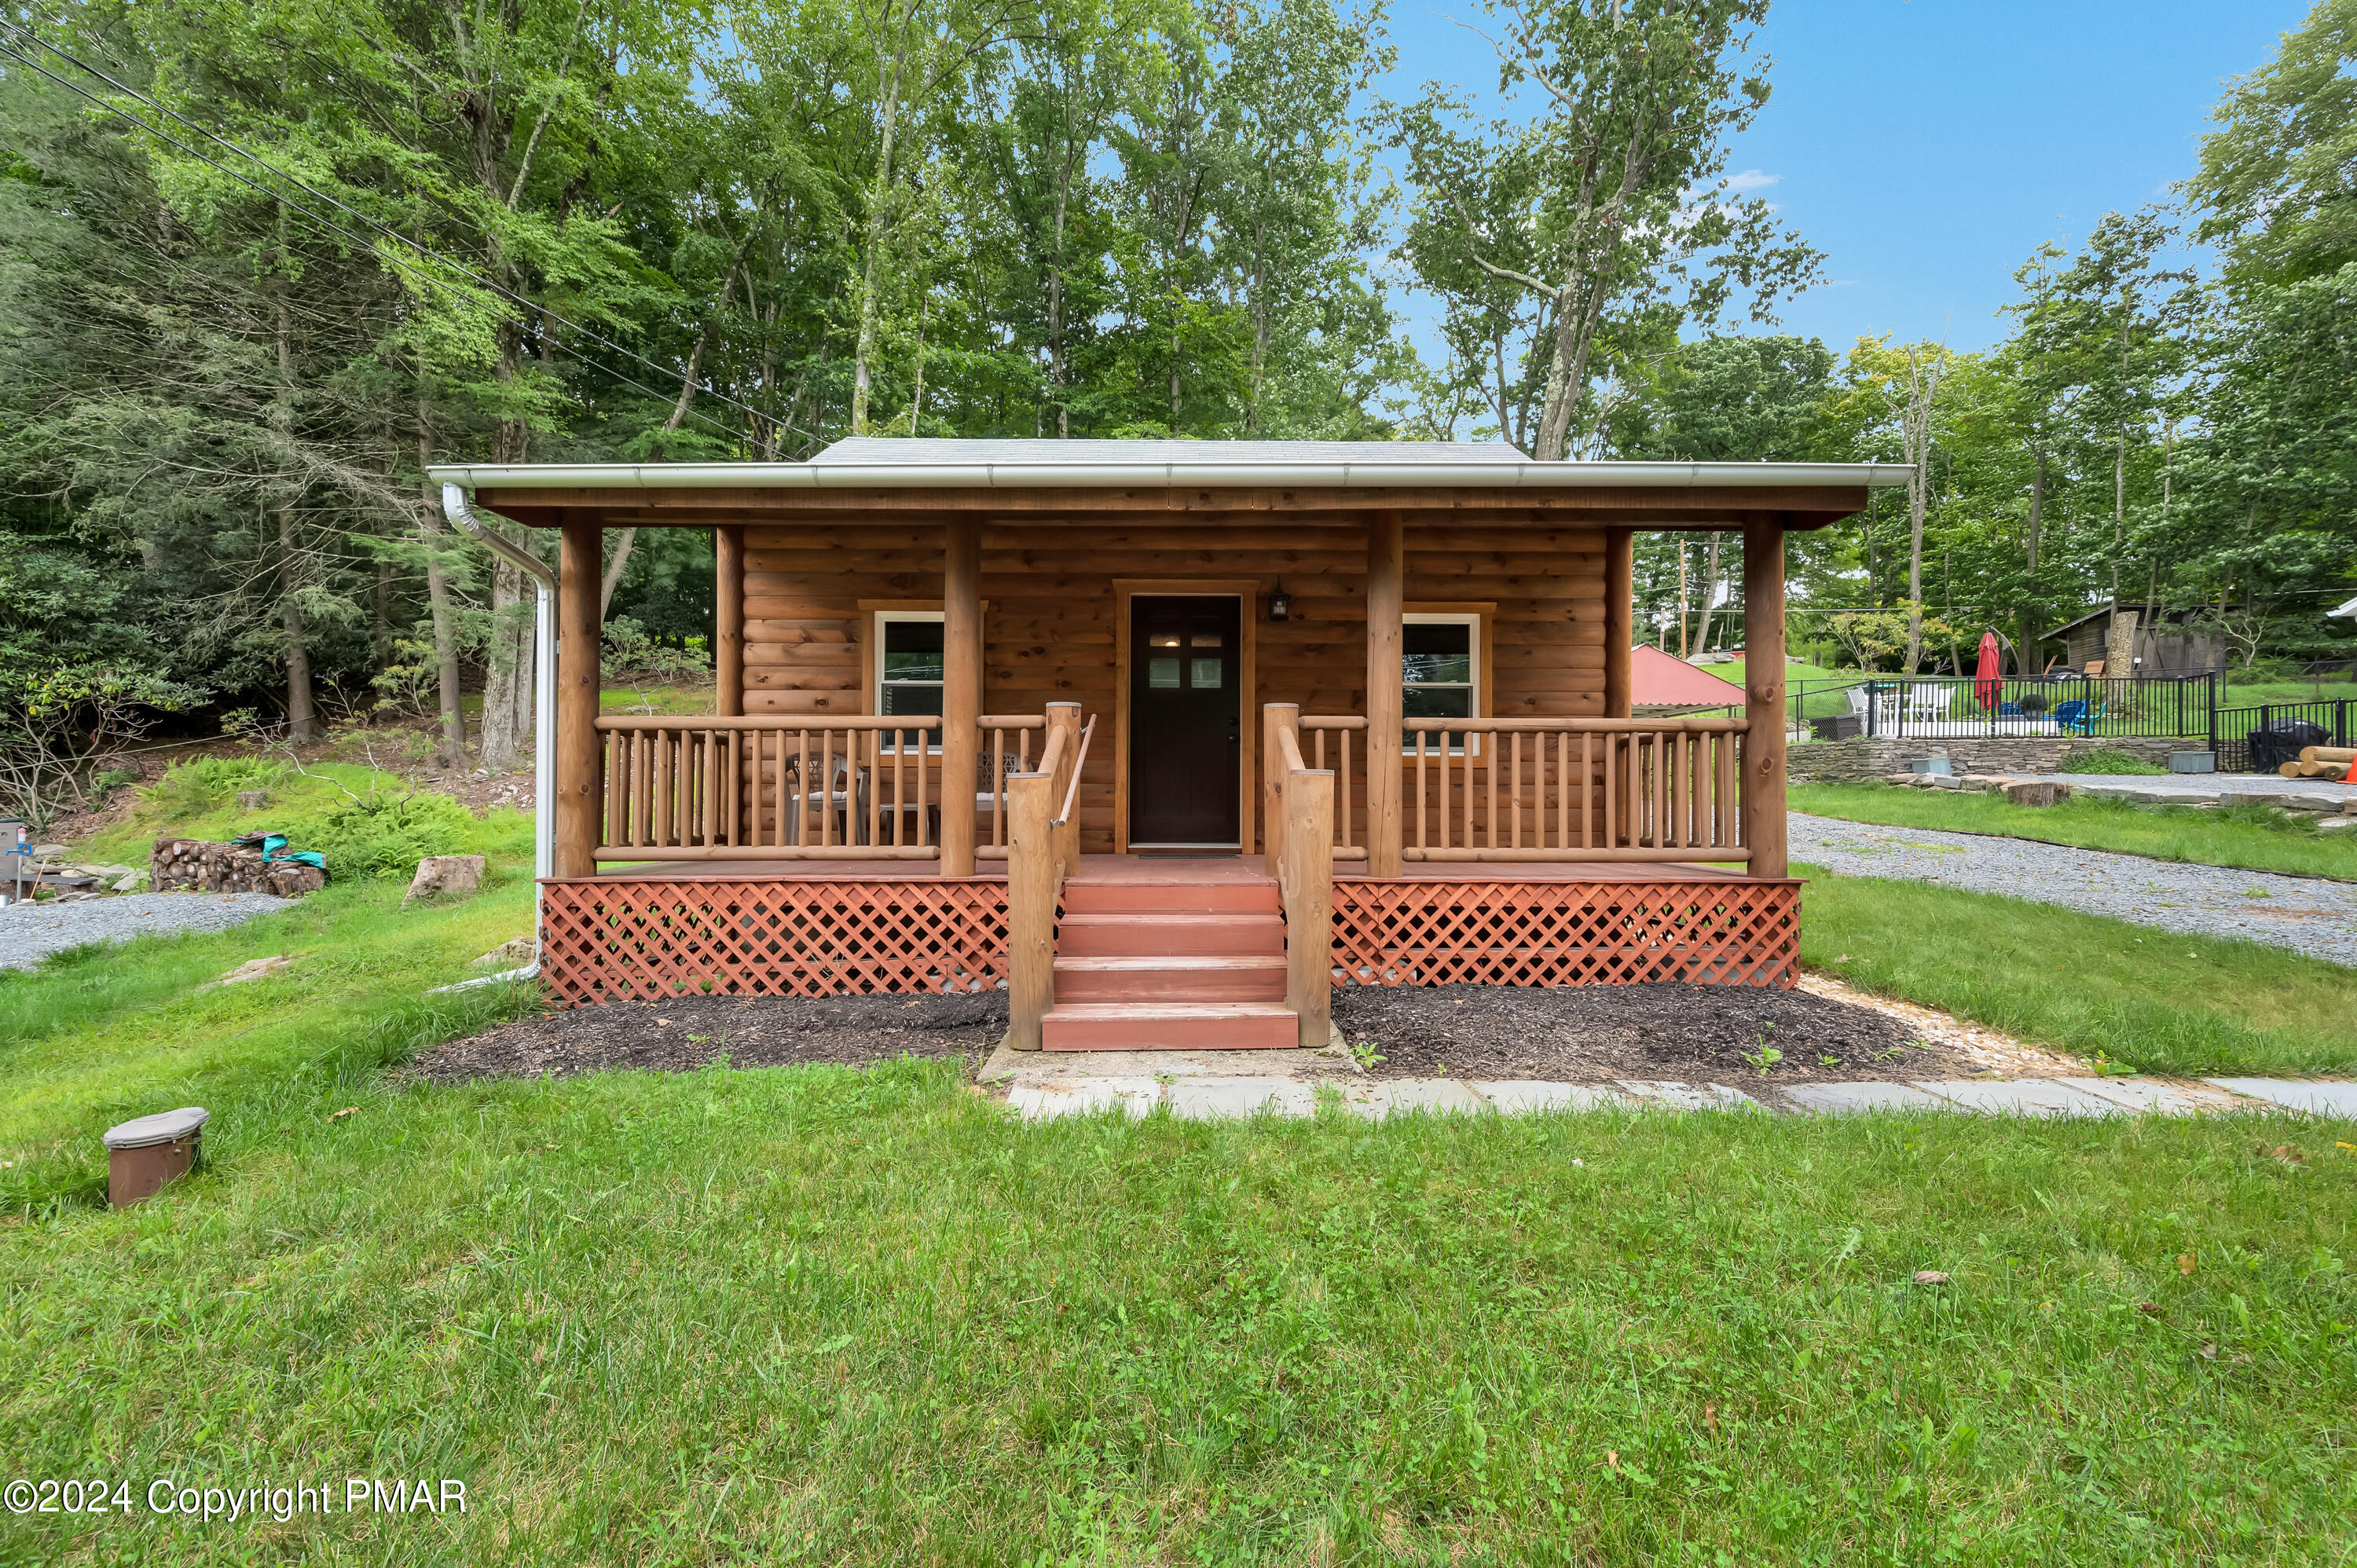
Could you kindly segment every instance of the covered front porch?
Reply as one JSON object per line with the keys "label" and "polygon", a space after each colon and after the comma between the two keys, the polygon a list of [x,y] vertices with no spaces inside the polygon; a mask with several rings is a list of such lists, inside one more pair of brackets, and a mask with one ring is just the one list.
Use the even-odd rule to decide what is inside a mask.
{"label": "covered front porch", "polygon": [[[544,975],[565,1002],[689,990],[789,994],[1006,987],[1015,1043],[1055,1045],[1055,1019],[1146,1003],[1256,1009],[1257,1044],[1322,1043],[1334,984],[1705,983],[1791,984],[1798,920],[1783,841],[1782,534],[1858,510],[1881,471],[1853,466],[1529,465],[1505,448],[1383,448],[1243,461],[1073,461],[1053,455],[974,465],[956,443],[872,442],[776,469],[447,470],[488,509],[561,533],[554,874],[544,884]],[[596,584],[608,526],[709,526],[718,554],[716,711],[685,718],[597,713]],[[1741,534],[1749,679],[1742,717],[1637,718],[1629,679],[1633,532],[1659,527],[1719,528]]]}

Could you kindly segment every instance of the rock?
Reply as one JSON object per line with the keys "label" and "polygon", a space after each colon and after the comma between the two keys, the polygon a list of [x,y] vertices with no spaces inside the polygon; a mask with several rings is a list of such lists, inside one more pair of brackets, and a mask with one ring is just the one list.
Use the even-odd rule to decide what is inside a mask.
{"label": "rock", "polygon": [[472,967],[522,966],[530,963],[534,954],[535,945],[534,938],[528,934],[511,939],[481,955],[472,961]]}
{"label": "rock", "polygon": [[1910,786],[1916,782],[1916,776],[1907,772],[1898,772],[1882,776],[1885,783],[1896,786]]}
{"label": "rock", "polygon": [[443,895],[468,895],[479,890],[486,859],[479,855],[431,856],[422,858],[403,904],[417,898]]}
{"label": "rock", "polygon": [[2357,827],[2357,816],[2341,815],[2325,819],[2316,824],[2320,832],[2334,832]]}
{"label": "rock", "polygon": [[2050,808],[2058,802],[2058,785],[2051,781],[2010,782],[2003,787],[2003,794],[2009,804],[2029,808]]}
{"label": "rock", "polygon": [[31,847],[30,853],[35,858],[43,860],[60,859],[68,853],[66,845],[54,843],[38,844]]}
{"label": "rock", "polygon": [[1912,1277],[1912,1283],[1921,1285],[1939,1285],[1950,1283],[1951,1276],[1945,1272],[1928,1270],[1915,1272]]}
{"label": "rock", "polygon": [[268,791],[264,789],[239,791],[236,798],[239,809],[245,811],[258,810],[267,806],[270,799]]}
{"label": "rock", "polygon": [[119,881],[112,885],[111,890],[119,893],[127,893],[136,890],[141,876],[135,873],[124,875]]}
{"label": "rock", "polygon": [[289,955],[274,955],[250,961],[221,975],[212,985],[241,983],[264,978],[291,965],[295,959]]}
{"label": "rock", "polygon": [[2288,794],[2279,798],[2279,803],[2287,809],[2324,813],[2341,813],[2344,808],[2341,797],[2318,792],[2299,792]]}

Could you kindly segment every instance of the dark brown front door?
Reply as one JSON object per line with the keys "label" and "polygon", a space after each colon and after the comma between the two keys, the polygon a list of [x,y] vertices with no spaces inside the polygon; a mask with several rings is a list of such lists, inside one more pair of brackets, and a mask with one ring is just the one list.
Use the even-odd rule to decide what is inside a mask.
{"label": "dark brown front door", "polygon": [[1130,804],[1129,842],[1136,845],[1235,846],[1240,841],[1241,691],[1241,600],[1233,596],[1140,596],[1131,597]]}

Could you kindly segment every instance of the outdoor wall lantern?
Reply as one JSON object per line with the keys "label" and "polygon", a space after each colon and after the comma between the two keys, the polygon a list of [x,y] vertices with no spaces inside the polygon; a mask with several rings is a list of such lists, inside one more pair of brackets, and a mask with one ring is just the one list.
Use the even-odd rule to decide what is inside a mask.
{"label": "outdoor wall lantern", "polygon": [[1279,582],[1274,588],[1267,602],[1267,619],[1274,624],[1289,621],[1290,599]]}

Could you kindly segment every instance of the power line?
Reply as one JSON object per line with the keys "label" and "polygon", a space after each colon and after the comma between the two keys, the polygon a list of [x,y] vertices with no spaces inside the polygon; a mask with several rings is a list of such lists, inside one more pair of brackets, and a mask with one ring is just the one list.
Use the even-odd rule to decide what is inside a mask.
{"label": "power line", "polygon": [[[0,17],[0,29],[20,36],[156,112],[173,120],[411,250],[527,311],[534,312],[650,368],[688,380],[682,367],[662,364],[512,291],[292,175],[5,17]],[[260,185],[46,68],[5,41],[0,41],[0,52],[271,199],[286,203],[316,222],[373,252],[364,240],[300,203]],[[823,438],[716,391],[705,381],[692,381],[693,388],[745,413],[814,441]],[[604,366],[559,342],[555,347],[658,399],[670,396]],[[390,263],[463,297],[465,294],[449,283],[388,256]],[[719,422],[691,409],[688,413],[727,435],[737,434]]]}

